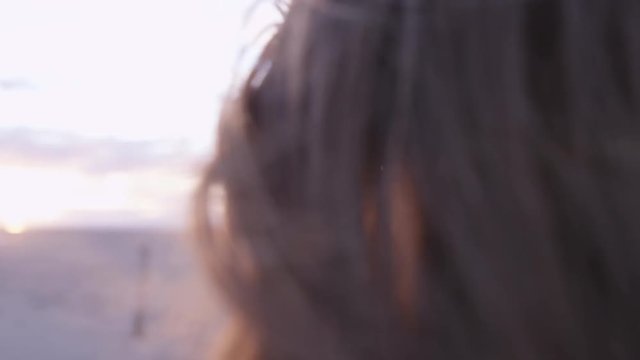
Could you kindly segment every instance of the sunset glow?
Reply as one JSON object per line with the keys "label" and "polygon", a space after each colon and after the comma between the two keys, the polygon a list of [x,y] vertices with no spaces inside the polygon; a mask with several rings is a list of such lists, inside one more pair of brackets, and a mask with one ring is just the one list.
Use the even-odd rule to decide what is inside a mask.
{"label": "sunset glow", "polygon": [[187,174],[174,175],[158,170],[132,171],[127,173],[91,174],[78,169],[59,167],[36,167],[16,165],[12,166],[0,166],[0,227],[11,233],[20,233],[31,227],[48,227],[73,223],[79,225],[108,225],[112,222],[154,221],[158,223],[166,223],[172,216],[170,210],[177,208],[181,199],[187,198],[192,185],[191,177]]}
{"label": "sunset glow", "polygon": [[45,224],[57,221],[64,213],[65,209],[76,201],[74,193],[78,194],[74,190],[81,190],[82,186],[80,179],[72,174],[51,169],[20,166],[1,166],[0,173],[0,223],[9,232],[19,232],[28,226],[26,224]]}
{"label": "sunset glow", "polygon": [[17,223],[13,224],[8,224],[4,226],[4,230],[8,233],[14,235],[18,235],[23,233],[27,231],[26,225]]}
{"label": "sunset glow", "polygon": [[181,226],[188,214],[188,204],[197,174],[197,164],[209,157],[214,141],[218,112],[232,83],[250,70],[270,35],[269,26],[280,21],[277,9],[271,4],[257,7],[254,1],[240,0],[231,3],[190,0],[171,2],[114,0],[106,2],[66,0],[55,2],[44,0],[25,0],[16,2],[0,2],[0,145],[0,232],[16,233],[43,227],[80,227]]}

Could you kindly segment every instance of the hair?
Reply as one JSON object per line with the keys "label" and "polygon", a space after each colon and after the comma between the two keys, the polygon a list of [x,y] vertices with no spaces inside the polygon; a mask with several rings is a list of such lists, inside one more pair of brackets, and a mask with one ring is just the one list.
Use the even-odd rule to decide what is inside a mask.
{"label": "hair", "polygon": [[[368,359],[495,360],[532,359],[640,359],[640,177],[640,1],[625,0],[294,0],[238,97],[229,100],[220,125],[217,155],[207,170],[197,196],[196,217],[201,249],[216,283],[231,306],[237,328],[235,345],[224,355],[231,359]],[[216,186],[224,192],[225,214],[218,221],[210,221],[211,188]]]}

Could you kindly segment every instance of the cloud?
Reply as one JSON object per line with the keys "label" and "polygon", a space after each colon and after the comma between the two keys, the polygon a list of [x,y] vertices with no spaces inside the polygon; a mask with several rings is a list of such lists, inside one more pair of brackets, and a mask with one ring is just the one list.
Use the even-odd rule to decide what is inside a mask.
{"label": "cloud", "polygon": [[42,131],[24,128],[0,129],[0,214],[0,228],[4,226],[126,226],[136,225],[170,227],[183,223],[187,216],[188,202],[197,177],[195,170],[198,157],[190,148],[188,143],[179,140],[133,141],[114,138],[97,138],[50,131]]}
{"label": "cloud", "polygon": [[33,130],[25,128],[15,128],[11,129],[0,129],[0,161],[32,166],[55,167],[72,167],[92,175],[104,175],[112,173],[135,172],[150,170],[167,170],[190,173],[193,169],[198,157],[190,150],[189,144],[183,140],[163,140],[131,141],[113,138],[96,138],[86,137],[60,132]]}
{"label": "cloud", "polygon": [[13,77],[14,78],[4,78],[0,77],[0,91],[14,91],[34,89],[34,85],[27,80],[26,79]]}

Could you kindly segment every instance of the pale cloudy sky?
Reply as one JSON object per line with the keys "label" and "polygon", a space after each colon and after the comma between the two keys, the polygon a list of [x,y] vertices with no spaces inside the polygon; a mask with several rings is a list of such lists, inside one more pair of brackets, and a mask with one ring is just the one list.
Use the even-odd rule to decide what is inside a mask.
{"label": "pale cloudy sky", "polygon": [[232,0],[0,0],[0,227],[68,225],[81,226],[176,226],[184,221],[186,201],[199,162],[209,150],[214,139],[215,122],[221,99],[230,83],[252,59],[259,45],[258,32],[278,19],[274,8],[268,1]]}

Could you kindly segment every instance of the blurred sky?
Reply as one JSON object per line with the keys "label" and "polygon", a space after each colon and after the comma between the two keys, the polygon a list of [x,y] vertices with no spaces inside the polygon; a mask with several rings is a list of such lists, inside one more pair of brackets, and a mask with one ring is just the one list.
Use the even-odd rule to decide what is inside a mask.
{"label": "blurred sky", "polygon": [[258,33],[277,20],[275,7],[267,1],[231,0],[0,0],[0,227],[16,229],[40,226],[151,226],[172,227],[184,223],[186,202],[199,164],[208,152],[214,139],[215,122],[222,97],[232,81],[252,61],[259,46]]}

